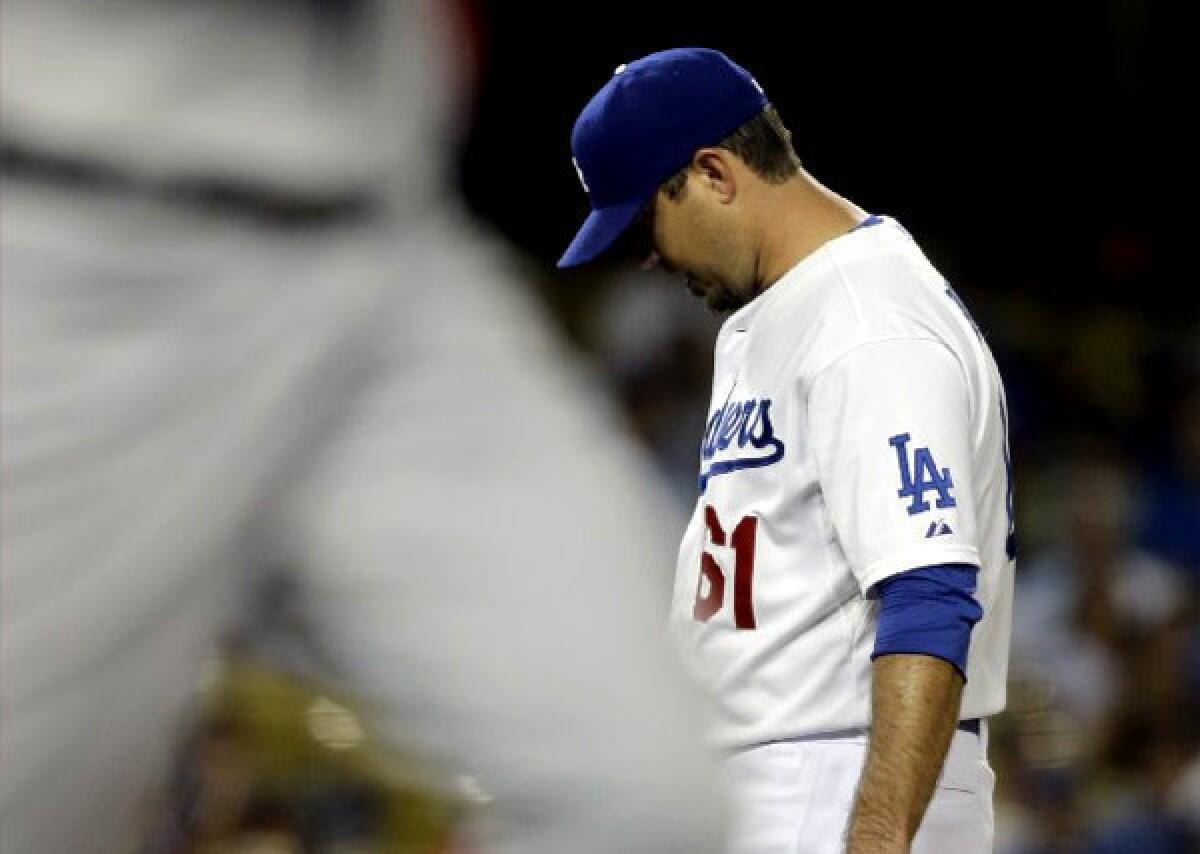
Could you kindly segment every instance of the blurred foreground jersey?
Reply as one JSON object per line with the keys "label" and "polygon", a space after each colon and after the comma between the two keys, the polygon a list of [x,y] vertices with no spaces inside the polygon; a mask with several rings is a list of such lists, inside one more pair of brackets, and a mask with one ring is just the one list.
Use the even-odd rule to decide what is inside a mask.
{"label": "blurred foreground jersey", "polygon": [[[497,851],[717,851],[721,815],[687,696],[662,645],[658,623],[667,593],[657,574],[670,558],[657,494],[599,403],[574,383],[536,312],[500,271],[503,256],[466,227],[439,191],[438,79],[407,4],[380,4],[389,15],[339,31],[364,41],[329,60],[307,3],[12,2],[4,5],[2,114],[6,159],[2,211],[3,552],[0,559],[0,849],[6,854],[127,851],[147,826],[176,724],[189,705],[197,671],[258,566],[287,566],[301,590],[304,618],[341,688],[375,710],[377,728],[476,778],[495,799],[486,827]],[[313,203],[330,215],[300,228],[263,212]],[[239,204],[187,195],[189,185],[235,187]]]}
{"label": "blurred foreground jersey", "polygon": [[321,197],[363,191],[432,190],[448,124],[454,117],[455,56],[430,35],[447,29],[435,15],[413,13],[418,4],[339,0],[13,0],[4,4],[1,117],[5,142],[49,155],[93,161],[149,179],[219,181],[297,197]]}

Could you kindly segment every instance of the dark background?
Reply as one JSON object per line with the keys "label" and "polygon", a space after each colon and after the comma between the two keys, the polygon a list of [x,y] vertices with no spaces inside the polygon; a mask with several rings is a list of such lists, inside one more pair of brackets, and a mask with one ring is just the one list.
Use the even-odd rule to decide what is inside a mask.
{"label": "dark background", "polygon": [[[1194,306],[1199,83],[1197,3],[1108,1],[1089,3],[935,4],[631,3],[527,5],[484,2],[477,8],[486,49],[476,120],[463,156],[462,184],[474,207],[525,249],[550,262],[559,255],[586,209],[569,161],[568,138],[576,114],[617,64],[666,46],[699,45],[720,48],[755,74],[793,131],[800,156],[819,178],[871,210],[893,213],[936,247],[948,274],[1008,288],[1031,287],[1047,298],[1070,304],[1080,298],[1126,301],[1164,312]],[[1147,273],[1192,273],[1191,287],[1169,274],[1151,292],[1130,288],[1107,242],[1116,237],[1141,245]]]}

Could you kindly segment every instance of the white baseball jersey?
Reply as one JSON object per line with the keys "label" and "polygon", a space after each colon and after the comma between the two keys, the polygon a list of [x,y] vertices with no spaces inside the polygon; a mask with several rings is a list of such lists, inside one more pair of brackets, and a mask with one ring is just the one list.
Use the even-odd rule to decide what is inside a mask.
{"label": "white baseball jersey", "polygon": [[977,598],[985,614],[973,629],[961,718],[993,715],[1004,707],[1013,575],[1012,508],[1003,387],[991,353],[958,298],[903,228],[889,218],[874,219],[823,246],[724,323],[716,342],[713,391],[701,453],[698,501],[680,549],[671,622],[689,665],[716,705],[716,742],[726,749],[863,727],[869,720],[870,664],[878,613],[872,586],[897,572],[949,563],[979,566]]}

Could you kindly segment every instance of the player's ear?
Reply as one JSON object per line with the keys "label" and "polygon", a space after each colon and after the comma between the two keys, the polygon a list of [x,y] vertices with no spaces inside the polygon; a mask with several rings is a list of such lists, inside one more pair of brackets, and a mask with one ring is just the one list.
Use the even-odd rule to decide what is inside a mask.
{"label": "player's ear", "polygon": [[728,204],[734,200],[737,190],[736,171],[734,165],[734,154],[722,148],[702,148],[695,153],[691,164],[701,185],[713,192],[720,203]]}

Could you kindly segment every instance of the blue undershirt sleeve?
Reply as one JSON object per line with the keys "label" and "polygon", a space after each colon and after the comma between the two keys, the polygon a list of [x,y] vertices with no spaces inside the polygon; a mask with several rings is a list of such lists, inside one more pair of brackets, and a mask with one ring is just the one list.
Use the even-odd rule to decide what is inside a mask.
{"label": "blue undershirt sleeve", "polygon": [[887,578],[875,585],[873,592],[880,601],[876,640],[871,659],[890,654],[921,654],[940,658],[951,663],[966,680],[967,658],[972,627],[982,616],[982,609],[975,598],[978,568],[969,564],[946,564],[910,570]]}

